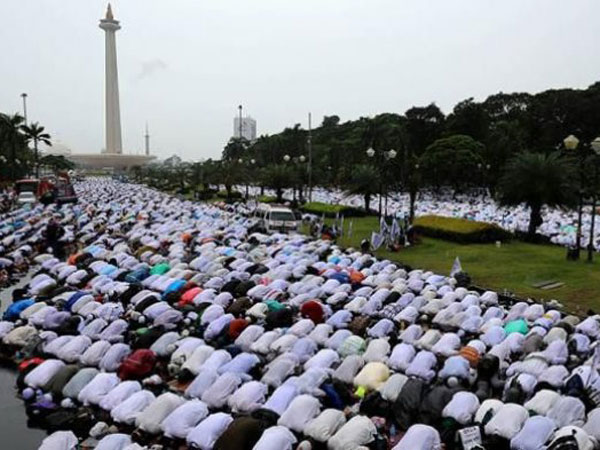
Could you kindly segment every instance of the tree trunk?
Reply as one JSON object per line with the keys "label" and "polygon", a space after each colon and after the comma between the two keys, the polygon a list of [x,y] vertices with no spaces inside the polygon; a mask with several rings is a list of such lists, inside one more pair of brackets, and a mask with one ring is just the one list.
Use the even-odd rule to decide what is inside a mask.
{"label": "tree trunk", "polygon": [[277,202],[280,203],[284,202],[283,201],[283,190],[281,188],[277,188],[276,191]]}
{"label": "tree trunk", "polygon": [[409,223],[413,223],[415,215],[415,205],[417,193],[417,189],[410,189],[409,196],[410,200],[409,219]]}
{"label": "tree trunk", "polygon": [[595,226],[596,206],[597,200],[596,195],[593,195],[591,225],[588,246],[588,250],[587,261],[592,263],[593,259],[593,254],[595,250],[594,230]]}
{"label": "tree trunk", "polygon": [[536,205],[531,207],[530,219],[528,227],[528,239],[534,240],[536,232],[537,227],[541,225],[543,221],[541,214],[541,206]]}
{"label": "tree trunk", "polygon": [[16,178],[15,179],[16,165],[16,152],[14,140],[13,141],[11,147],[11,170],[10,174],[11,178],[11,182],[14,182]]}
{"label": "tree trunk", "polygon": [[370,206],[371,196],[370,194],[365,194],[364,197],[365,211],[368,215],[370,211]]}
{"label": "tree trunk", "polygon": [[39,156],[38,149],[38,143],[37,139],[34,139],[35,163],[35,177],[39,179],[39,164],[38,160]]}

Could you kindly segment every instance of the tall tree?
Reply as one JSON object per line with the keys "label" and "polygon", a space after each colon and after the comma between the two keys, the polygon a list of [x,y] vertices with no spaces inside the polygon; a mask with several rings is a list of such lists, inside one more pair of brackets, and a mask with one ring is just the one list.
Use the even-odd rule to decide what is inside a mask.
{"label": "tall tree", "polygon": [[536,230],[543,222],[541,211],[543,206],[558,207],[573,206],[577,204],[576,173],[573,161],[555,152],[549,154],[525,152],[515,156],[508,162],[505,172],[500,181],[500,203],[509,206],[514,206],[524,203],[530,208],[530,219],[528,227],[528,234],[530,238],[534,238]]}
{"label": "tall tree", "polygon": [[26,137],[28,141],[33,141],[34,145],[34,160],[35,174],[36,178],[39,178],[39,155],[38,144],[42,143],[48,146],[52,146],[50,134],[46,133],[44,127],[40,126],[38,122],[35,122],[30,125],[23,125],[22,130]]}
{"label": "tall tree", "polygon": [[378,177],[378,173],[376,169],[370,165],[363,164],[355,167],[351,176],[345,184],[345,189],[348,194],[355,195],[359,195],[363,197],[365,210],[367,213],[370,212],[370,207],[371,197],[378,193],[378,185],[375,181]]}
{"label": "tall tree", "polygon": [[425,179],[435,186],[450,185],[457,191],[467,185],[472,185],[481,181],[477,174],[485,168],[483,157],[485,150],[484,145],[469,136],[463,135],[454,135],[449,137],[438,139],[427,148],[421,159],[426,175]]}
{"label": "tall tree", "polygon": [[475,102],[473,98],[469,98],[458,103],[454,108],[452,113],[447,117],[446,126],[446,134],[451,135],[467,135],[478,141],[485,141],[488,133],[490,119],[484,106],[480,103]]}
{"label": "tall tree", "polygon": [[283,200],[283,191],[293,185],[293,174],[289,166],[282,164],[278,164],[269,166],[263,169],[262,173],[263,183],[266,187],[273,189],[276,192],[277,202],[281,203]]}
{"label": "tall tree", "polygon": [[[17,169],[17,153],[19,149],[24,149],[26,141],[22,131],[22,127],[24,123],[24,117],[18,114],[8,115],[4,114],[0,114],[0,120],[2,123],[2,145],[8,147],[9,153],[10,178],[12,182],[16,179]],[[27,155],[22,155],[24,160]]]}

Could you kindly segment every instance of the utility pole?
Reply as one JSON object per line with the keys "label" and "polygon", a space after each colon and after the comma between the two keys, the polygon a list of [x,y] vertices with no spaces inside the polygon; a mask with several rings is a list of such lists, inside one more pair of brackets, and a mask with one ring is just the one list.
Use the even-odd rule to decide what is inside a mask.
{"label": "utility pole", "polygon": [[26,93],[22,93],[21,96],[23,100],[23,106],[24,120],[24,124],[27,125],[28,125],[27,118],[27,110],[26,101],[28,94]]}
{"label": "utility pole", "polygon": [[146,126],[144,138],[145,140],[145,155],[148,156],[150,155],[150,137],[148,128],[148,124],[146,121]]}
{"label": "utility pole", "polygon": [[238,123],[239,131],[239,137],[241,143],[242,135],[242,109],[243,109],[242,105],[240,105],[238,106],[239,112],[239,125]]}
{"label": "utility pole", "polygon": [[311,118],[311,114],[309,111],[308,116],[308,172],[309,196],[309,202],[312,202],[312,141]]}

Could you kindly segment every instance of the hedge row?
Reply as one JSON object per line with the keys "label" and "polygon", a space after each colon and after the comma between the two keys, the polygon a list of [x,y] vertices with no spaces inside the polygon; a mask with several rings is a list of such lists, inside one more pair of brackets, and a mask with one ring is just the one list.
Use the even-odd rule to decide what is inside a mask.
{"label": "hedge row", "polygon": [[258,196],[257,201],[260,203],[277,203],[277,197],[273,196],[262,195],[264,196]]}
{"label": "hedge row", "polygon": [[427,215],[416,218],[414,222],[414,228],[417,233],[425,236],[447,240],[465,244],[472,243],[486,243],[510,240],[513,236],[511,233],[494,224],[482,222],[472,221],[465,219],[446,217],[431,215]]}
{"label": "hedge row", "polygon": [[230,195],[226,190],[222,190],[216,193],[217,197],[221,198],[222,199],[241,199],[243,196],[243,194],[237,191],[233,190],[232,190]]}
{"label": "hedge row", "polygon": [[349,206],[329,204],[317,202],[311,202],[303,205],[299,208],[302,212],[320,216],[325,215],[325,217],[336,217],[336,215],[347,217],[362,217],[366,215],[365,211],[361,209]]}

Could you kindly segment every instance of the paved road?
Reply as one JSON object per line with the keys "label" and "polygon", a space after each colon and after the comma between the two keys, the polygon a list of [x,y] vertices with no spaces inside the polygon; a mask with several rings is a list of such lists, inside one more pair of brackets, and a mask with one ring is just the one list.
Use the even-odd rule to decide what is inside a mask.
{"label": "paved road", "polygon": [[1,436],[0,448],[14,450],[34,450],[38,448],[46,435],[44,431],[36,429],[31,429],[27,427],[27,418],[22,401],[15,396],[16,392],[14,387],[16,376],[14,371],[4,368],[0,368],[0,438]]}
{"label": "paved road", "polygon": [[[15,387],[16,374],[14,370],[0,367],[0,435],[1,439],[0,446],[1,449],[21,450],[33,450],[38,448],[41,442],[46,435],[44,431],[36,429],[31,429],[27,427],[27,418],[24,406],[21,400],[16,397],[16,391]],[[25,286],[31,278],[33,271],[21,278],[20,282],[7,289],[0,291],[0,313],[3,313],[10,304],[13,290]]]}

